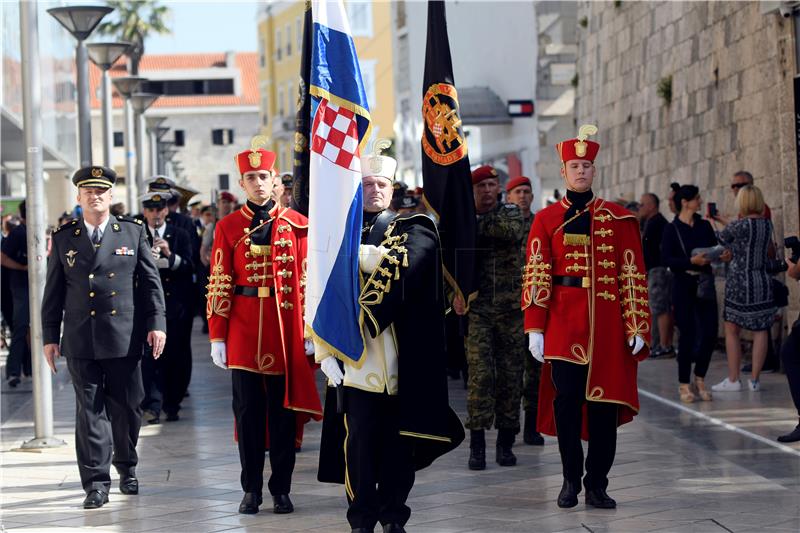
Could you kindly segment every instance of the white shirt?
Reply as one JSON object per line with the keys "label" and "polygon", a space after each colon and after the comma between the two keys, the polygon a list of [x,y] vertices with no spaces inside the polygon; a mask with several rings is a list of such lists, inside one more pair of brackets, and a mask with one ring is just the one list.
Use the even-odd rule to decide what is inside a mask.
{"label": "white shirt", "polygon": [[[109,221],[111,217],[109,215],[106,219],[97,226],[99,234],[99,238],[102,239]],[[88,236],[91,242],[92,235],[96,226],[89,223],[84,219],[84,223],[86,228],[88,232]]]}
{"label": "white shirt", "polygon": [[[156,264],[159,269],[165,269],[169,268],[174,271],[178,268],[182,261],[179,255],[173,252],[174,260],[171,268],[169,265],[169,259],[165,257],[160,257],[156,260]],[[164,224],[157,229],[148,225],[150,231],[154,240],[159,239],[165,240],[165,237],[167,224]]]}

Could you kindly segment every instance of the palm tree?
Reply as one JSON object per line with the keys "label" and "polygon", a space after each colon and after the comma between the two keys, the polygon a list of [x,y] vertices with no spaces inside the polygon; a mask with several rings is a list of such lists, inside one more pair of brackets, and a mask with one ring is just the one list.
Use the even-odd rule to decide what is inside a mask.
{"label": "palm tree", "polygon": [[152,34],[168,34],[172,31],[166,26],[165,19],[171,13],[168,7],[160,5],[158,0],[107,0],[106,4],[115,9],[112,16],[116,15],[116,20],[104,22],[98,27],[98,32],[103,35],[112,35],[120,40],[134,43],[128,54],[131,75],[138,75],[139,69],[139,64],[144,53],[144,43],[147,37]]}

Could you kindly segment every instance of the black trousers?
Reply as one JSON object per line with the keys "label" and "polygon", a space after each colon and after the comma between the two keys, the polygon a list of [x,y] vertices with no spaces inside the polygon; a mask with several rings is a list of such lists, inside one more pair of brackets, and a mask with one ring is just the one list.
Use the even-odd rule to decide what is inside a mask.
{"label": "black trousers", "polygon": [[345,442],[346,486],[349,506],[347,517],[351,527],[372,529],[379,520],[381,524],[394,523],[403,525],[409,520],[411,510],[405,503],[415,481],[411,439],[399,436],[399,397],[386,394],[368,392],[346,386],[346,402],[345,425],[347,433]]}
{"label": "black trousers", "polygon": [[584,459],[581,437],[583,403],[587,403],[588,430],[589,432],[588,451],[585,465],[587,473],[582,482],[587,489],[605,489],[609,485],[607,476],[615,458],[617,430],[617,405],[612,403],[589,401],[585,399],[586,382],[588,375],[588,365],[580,365],[563,361],[552,361],[552,379],[557,392],[554,402],[554,411],[564,478],[572,483],[579,484],[583,475]]}
{"label": "black trousers", "polygon": [[289,494],[291,486],[291,479],[295,463],[295,446],[296,426],[294,411],[284,408],[285,375],[267,375],[236,369],[231,370],[233,394],[233,409],[235,416],[240,460],[242,469],[241,476],[241,484],[243,491],[261,494],[263,487],[263,472],[265,459],[267,422],[269,426],[269,454],[271,474],[268,484],[270,494],[275,495]]}
{"label": "black trousers", "polygon": [[787,378],[793,402],[800,417],[800,320],[795,322],[789,335],[785,341],[781,351],[781,359]]}
{"label": "black trousers", "polygon": [[194,316],[187,312],[183,317],[168,321],[167,325],[168,331],[167,342],[162,356],[163,374],[163,410],[170,415],[180,411],[181,403],[190,383],[192,367],[191,333]]}
{"label": "black trousers", "polygon": [[678,365],[679,383],[690,383],[693,363],[695,376],[704,378],[707,372],[717,337],[717,301],[706,301],[698,299],[696,295],[697,287],[696,277],[686,276],[674,278],[673,287],[673,302],[676,325],[680,332],[678,354],[677,359]]}
{"label": "black trousers", "polygon": [[143,397],[143,391],[139,357],[130,357],[100,360],[67,357],[67,361],[76,396],[76,423],[75,428],[77,461],[84,491],[99,490],[108,493],[111,485],[110,464],[114,465],[120,475],[134,475],[138,459],[136,448],[141,422],[140,404]]}

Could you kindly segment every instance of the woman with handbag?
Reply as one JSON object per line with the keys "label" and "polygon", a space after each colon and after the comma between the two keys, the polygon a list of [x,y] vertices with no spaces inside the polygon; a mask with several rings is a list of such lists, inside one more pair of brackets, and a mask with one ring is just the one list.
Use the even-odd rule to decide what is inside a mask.
{"label": "woman with handbag", "polygon": [[[712,247],[718,244],[715,232],[710,223],[697,214],[703,204],[698,189],[695,185],[683,185],[675,189],[674,202],[679,211],[672,223],[666,226],[663,233],[661,250],[662,259],[674,275],[673,282],[673,303],[676,325],[680,333],[678,353],[677,357],[680,401],[691,404],[698,397],[703,401],[710,401],[712,396],[704,381],[716,340],[718,327],[716,293],[711,266],[712,259],[704,253],[692,254],[693,249]],[[730,253],[726,251],[720,259],[728,261]],[[694,362],[694,383],[690,382]]]}
{"label": "woman with handbag", "polygon": [[777,309],[774,299],[772,279],[768,272],[768,251],[771,245],[772,222],[763,216],[765,204],[761,190],[751,184],[741,187],[736,197],[735,205],[740,217],[726,226],[719,236],[720,241],[731,248],[734,256],[727,273],[725,292],[725,305],[723,313],[728,367],[728,377],[712,387],[715,392],[740,391],[742,387],[739,372],[742,355],[740,339],[741,329],[753,331],[752,377],[748,381],[748,389],[754,392],[760,390],[759,376],[767,354],[768,330],[772,326]]}

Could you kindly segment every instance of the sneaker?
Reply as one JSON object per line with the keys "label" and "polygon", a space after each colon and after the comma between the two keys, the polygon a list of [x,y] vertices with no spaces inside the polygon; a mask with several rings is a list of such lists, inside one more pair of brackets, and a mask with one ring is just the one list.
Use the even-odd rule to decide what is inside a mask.
{"label": "sneaker", "polygon": [[740,380],[735,381],[737,382],[732,382],[726,377],[725,379],[712,387],[712,391],[717,392],[734,392],[741,391],[742,387],[742,384]]}
{"label": "sneaker", "polygon": [[759,392],[760,390],[760,384],[759,380],[756,380],[748,379],[748,390],[751,392]]}

